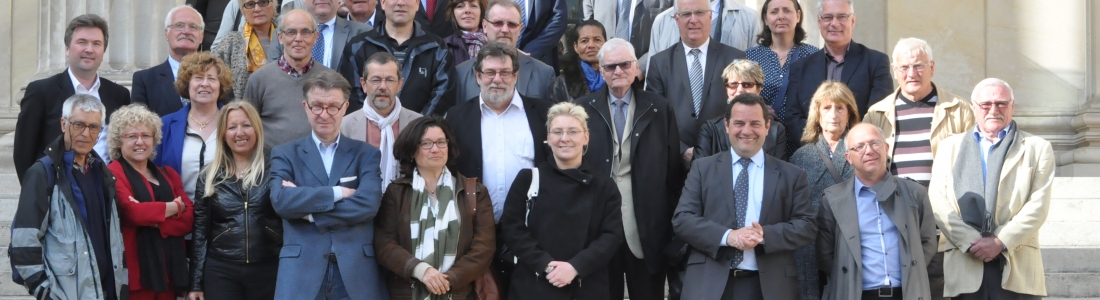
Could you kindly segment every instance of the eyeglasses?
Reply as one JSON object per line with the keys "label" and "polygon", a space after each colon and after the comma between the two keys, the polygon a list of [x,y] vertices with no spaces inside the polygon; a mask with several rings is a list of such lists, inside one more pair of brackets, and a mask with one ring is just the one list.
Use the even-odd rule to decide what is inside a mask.
{"label": "eyeglasses", "polygon": [[620,68],[624,70],[624,71],[628,69],[632,64],[636,60],[629,60],[631,61],[618,62],[620,63],[607,64],[601,65],[601,68],[605,71],[611,73],[617,71],[615,70]]}
{"label": "eyeglasses", "polygon": [[262,7],[268,7],[272,1],[268,0],[260,0],[258,1],[253,1],[245,2],[242,7],[245,9],[253,9],[257,6]]}
{"label": "eyeglasses", "polygon": [[292,37],[298,36],[299,34],[303,36],[309,36],[317,32],[317,30],[305,28],[301,29],[287,29],[282,31],[283,34]]}
{"label": "eyeglasses", "polygon": [[479,73],[485,76],[490,79],[498,75],[499,75],[501,79],[509,79],[513,77],[516,73],[515,71],[507,70],[502,71],[488,70],[490,71],[478,72]]}
{"label": "eyeglasses", "polygon": [[584,131],[578,130],[555,130],[550,132],[549,133],[549,134],[555,137],[560,139],[563,135],[564,136],[574,137],[583,132]]}
{"label": "eyeglasses", "polygon": [[153,139],[153,135],[149,134],[128,134],[123,136],[127,141],[131,142],[135,142],[141,140],[148,141],[152,141]]}
{"label": "eyeglasses", "polygon": [[421,149],[428,150],[432,149],[433,144],[436,148],[442,149],[446,149],[448,146],[448,140],[445,139],[434,141],[426,140],[421,141],[419,145]]}
{"label": "eyeglasses", "polygon": [[349,102],[344,102],[339,105],[335,106],[314,106],[307,104],[311,112],[315,115],[319,115],[323,112],[327,112],[330,115],[335,115]]}
{"label": "eyeglasses", "polygon": [[97,134],[104,129],[100,124],[87,124],[83,122],[77,121],[75,122],[70,122],[70,127],[73,129],[74,133],[80,133],[87,129],[93,134]]}
{"label": "eyeglasses", "polygon": [[674,13],[675,17],[682,19],[687,19],[693,16],[701,19],[707,16],[712,11],[708,9],[699,9],[701,10],[687,11],[681,11]]}
{"label": "eyeglasses", "polygon": [[1007,108],[1011,103],[1011,101],[989,101],[987,102],[978,103],[977,106],[983,110],[988,110],[994,106],[994,104],[997,108],[1002,109]]}
{"label": "eyeglasses", "polygon": [[831,22],[835,19],[840,22],[844,22],[848,20],[853,14],[848,13],[850,14],[823,14],[819,15],[819,20],[820,20],[827,23]]}
{"label": "eyeglasses", "polygon": [[496,28],[501,28],[506,25],[510,29],[518,29],[523,24],[519,23],[502,21],[492,21],[484,20],[487,22],[492,25]]}
{"label": "eyeglasses", "polygon": [[394,77],[388,77],[384,78],[378,77],[373,77],[369,79],[366,81],[372,85],[372,86],[377,87],[378,87],[384,83],[388,86],[395,84],[399,81],[399,79]]}
{"label": "eyeglasses", "polygon": [[862,153],[866,149],[871,149],[875,151],[880,150],[885,143],[882,141],[873,141],[867,143],[861,144],[851,148],[849,148],[849,151],[857,153]]}
{"label": "eyeglasses", "polygon": [[189,31],[196,32],[203,30],[203,28],[201,25],[193,23],[187,23],[180,22],[169,25],[169,28],[175,30],[180,31],[184,31],[184,29],[189,29]]}
{"label": "eyeglasses", "polygon": [[726,84],[726,88],[731,89],[735,89],[739,86],[743,88],[744,89],[752,89],[758,86],[759,84],[755,82],[727,82]]}
{"label": "eyeglasses", "polygon": [[928,66],[922,63],[917,63],[919,64],[906,65],[894,66],[894,69],[902,73],[907,73],[911,70],[916,71],[914,72],[920,73],[924,71],[926,68]]}

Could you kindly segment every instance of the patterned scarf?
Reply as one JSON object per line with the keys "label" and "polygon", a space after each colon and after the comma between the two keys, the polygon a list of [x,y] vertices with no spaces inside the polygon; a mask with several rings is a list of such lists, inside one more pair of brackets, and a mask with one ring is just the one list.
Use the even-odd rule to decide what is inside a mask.
{"label": "patterned scarf", "polygon": [[[381,160],[382,186],[383,190],[397,177],[399,164],[396,160],[393,154],[393,150],[395,139],[395,134],[392,129],[394,124],[398,123],[401,112],[401,103],[399,98],[394,98],[393,104],[393,109],[388,116],[381,116],[372,107],[368,107],[362,110],[367,120],[379,127],[381,136],[379,146],[382,156]],[[367,101],[366,106],[373,105]]]}
{"label": "patterned scarf", "polygon": [[481,30],[471,32],[462,32],[461,36],[468,48],[467,50],[470,57],[475,57],[480,50],[483,45],[488,42],[486,34]]}
{"label": "patterned scarf", "polygon": [[[251,73],[263,66],[266,63],[267,59],[263,46],[261,44],[259,36],[255,34],[255,29],[246,21],[243,32],[244,38],[247,42],[246,55],[248,64],[247,67],[247,71]],[[274,39],[273,35],[275,31],[274,24],[269,24],[269,33],[273,36],[268,40],[272,40]]]}
{"label": "patterned scarf", "polygon": [[[455,198],[455,179],[446,167],[438,180],[434,199],[426,190],[426,182],[418,170],[414,170],[412,183],[413,193],[410,205],[410,228],[411,242],[414,248],[412,252],[415,257],[434,267],[442,273],[447,271],[453,266],[457,254],[460,230],[458,204]],[[425,285],[419,283],[412,291],[413,299],[437,300],[448,299],[448,295],[434,295],[429,292]]]}

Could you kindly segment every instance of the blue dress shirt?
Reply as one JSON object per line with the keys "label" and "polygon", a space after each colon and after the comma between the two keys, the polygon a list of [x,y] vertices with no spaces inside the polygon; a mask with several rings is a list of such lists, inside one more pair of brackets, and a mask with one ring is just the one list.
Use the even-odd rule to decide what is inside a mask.
{"label": "blue dress shirt", "polygon": [[[760,217],[763,193],[763,181],[765,157],[764,152],[761,148],[756,154],[749,158],[752,162],[748,165],[748,197],[746,205],[746,214],[744,224],[739,224],[743,227],[751,227],[753,222],[758,222]],[[735,269],[750,270],[759,270],[755,258],[755,252],[751,250],[746,250],[743,254],[743,260]],[[731,190],[735,186],[738,175],[742,171],[742,166],[738,162],[741,158],[731,148],[733,179],[730,186]],[[726,243],[728,236],[732,231],[732,229],[726,231],[723,235],[720,245],[725,246],[731,246]]]}
{"label": "blue dress shirt", "polygon": [[857,177],[854,183],[854,188],[860,233],[862,269],[862,288],[865,290],[882,287],[901,287],[901,263],[899,253],[899,236],[897,228],[888,216],[882,209],[877,199],[877,192],[871,187],[865,186]]}

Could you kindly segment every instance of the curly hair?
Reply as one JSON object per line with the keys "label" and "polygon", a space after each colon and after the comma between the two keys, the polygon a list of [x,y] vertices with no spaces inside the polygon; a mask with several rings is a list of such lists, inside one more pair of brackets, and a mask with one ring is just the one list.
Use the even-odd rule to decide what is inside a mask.
{"label": "curly hair", "polygon": [[149,158],[150,160],[156,157],[156,147],[160,144],[162,136],[162,120],[157,114],[151,111],[143,103],[136,103],[124,106],[115,111],[110,118],[110,124],[107,135],[108,152],[112,160],[117,160],[122,157],[121,149],[123,133],[135,127],[144,126],[153,133],[152,144],[148,151],[152,151]]}
{"label": "curly hair", "polygon": [[183,98],[190,99],[189,89],[192,77],[204,73],[211,68],[216,68],[217,76],[219,83],[219,93],[217,103],[222,104],[228,101],[233,85],[231,75],[231,71],[227,65],[219,58],[206,51],[200,51],[186,56],[181,60],[177,78],[174,85],[178,94]]}

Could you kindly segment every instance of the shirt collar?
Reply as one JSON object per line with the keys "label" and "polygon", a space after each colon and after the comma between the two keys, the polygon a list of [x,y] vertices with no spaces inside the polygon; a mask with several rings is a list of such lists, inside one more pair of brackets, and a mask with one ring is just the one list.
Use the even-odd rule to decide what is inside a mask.
{"label": "shirt collar", "polygon": [[[980,129],[976,123],[975,128],[974,137],[979,143],[983,141],[987,141],[986,136]],[[998,144],[1005,137],[1012,126],[1012,123],[1010,123],[998,133]]]}
{"label": "shirt collar", "polygon": [[[836,61],[835,57],[825,48],[823,47],[822,49],[828,60],[835,61]],[[853,40],[849,40],[848,44],[847,44],[844,56],[846,57],[849,52],[850,54],[850,50],[852,43],[853,45]]]}
{"label": "shirt collar", "polygon": [[313,140],[315,145],[317,145],[318,149],[323,152],[327,149],[333,149],[337,148],[340,142],[340,135],[337,135],[337,138],[331,145],[325,146],[316,134],[316,133],[311,131],[311,136]]}
{"label": "shirt collar", "polygon": [[91,87],[83,87],[82,85],[75,75],[71,70],[72,69],[67,69],[67,72],[72,82],[75,91],[77,92],[84,91],[98,94],[98,90],[100,86],[100,78],[97,74],[94,82]]}
{"label": "shirt collar", "polygon": [[608,93],[610,101],[611,104],[614,105],[615,101],[620,100],[624,101],[628,106],[631,102],[633,90],[631,89],[627,89],[627,91],[623,97],[621,98],[617,98],[611,93],[610,89],[608,89]]}
{"label": "shirt collar", "polygon": [[[755,154],[749,158],[752,162],[750,166],[758,168],[763,168],[765,160],[765,154],[762,148]],[[737,155],[737,153],[733,151],[731,146],[731,151],[730,151],[732,159],[732,164],[737,165],[739,160],[742,158]]]}
{"label": "shirt collar", "polygon": [[857,197],[859,196],[859,192],[866,186],[870,192],[874,193],[878,193],[877,192],[874,187],[880,186],[884,182],[889,179],[891,175],[889,172],[885,172],[882,179],[879,183],[874,186],[867,186],[856,176],[852,176],[855,178],[854,183],[854,192]]}
{"label": "shirt collar", "polygon": [[484,98],[479,95],[480,106],[483,114],[484,115],[488,113],[502,115],[508,112],[509,110],[514,108],[522,112],[523,110],[523,104],[522,99],[519,94],[518,90],[514,90],[512,99],[507,107],[503,113],[498,114],[486,103]]}
{"label": "shirt collar", "polygon": [[327,25],[326,31],[329,30],[333,30],[335,25],[336,19],[339,17],[335,16],[333,18],[326,22],[321,23],[319,24],[323,24]]}
{"label": "shirt collar", "polygon": [[168,62],[172,71],[172,75],[175,77],[173,78],[178,80],[178,71],[180,67],[180,62],[175,60],[170,56],[168,58]]}
{"label": "shirt collar", "polygon": [[[696,48],[700,50],[700,55],[705,58],[707,53],[707,49],[709,48],[710,38],[708,37],[706,41],[698,47]],[[690,47],[685,43],[681,42],[685,50],[685,55],[691,56],[690,55],[690,50],[694,48]]]}
{"label": "shirt collar", "polygon": [[303,67],[301,71],[294,69],[292,65],[291,66],[284,56],[280,56],[278,62],[278,66],[287,74],[295,78],[298,78],[309,71],[314,65],[314,60],[312,60]]}

